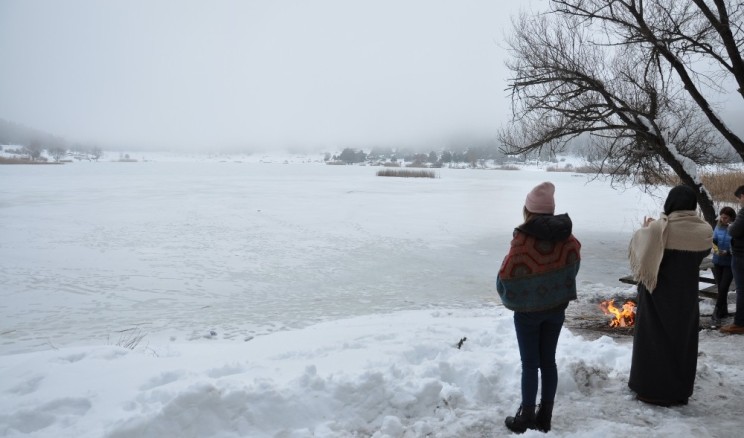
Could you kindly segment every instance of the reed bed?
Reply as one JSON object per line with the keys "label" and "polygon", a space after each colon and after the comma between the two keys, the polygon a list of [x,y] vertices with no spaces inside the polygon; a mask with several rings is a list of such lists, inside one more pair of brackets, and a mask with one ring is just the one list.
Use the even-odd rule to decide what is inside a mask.
{"label": "reed bed", "polygon": [[416,178],[436,178],[436,175],[434,171],[426,170],[397,169],[392,168],[380,169],[382,170],[377,171],[377,176],[393,177]]}

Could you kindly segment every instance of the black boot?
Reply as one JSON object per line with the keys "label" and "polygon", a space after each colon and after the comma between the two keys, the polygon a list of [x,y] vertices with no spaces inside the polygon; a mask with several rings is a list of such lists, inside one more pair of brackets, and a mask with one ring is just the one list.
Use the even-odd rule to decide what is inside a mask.
{"label": "black boot", "polygon": [[551,424],[553,407],[554,403],[541,401],[541,403],[538,408],[535,421],[536,429],[543,432],[547,432],[551,430]]}
{"label": "black boot", "polygon": [[523,433],[528,429],[535,429],[535,406],[520,406],[515,416],[506,418],[505,423],[506,427],[512,431],[518,433]]}

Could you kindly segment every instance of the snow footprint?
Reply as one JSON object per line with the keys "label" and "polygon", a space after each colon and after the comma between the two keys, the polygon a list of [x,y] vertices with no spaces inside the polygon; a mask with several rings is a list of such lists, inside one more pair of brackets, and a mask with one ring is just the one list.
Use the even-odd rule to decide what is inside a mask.
{"label": "snow footprint", "polygon": [[74,363],[79,361],[85,358],[86,357],[86,353],[80,352],[82,353],[77,353],[71,354],[64,356],[60,356],[55,359],[55,361],[59,362],[68,363]]}
{"label": "snow footprint", "polygon": [[163,386],[176,381],[186,376],[183,370],[174,371],[164,372],[155,377],[151,378],[147,383],[143,384],[140,388],[141,391],[147,391],[158,387]]}
{"label": "snow footprint", "polygon": [[26,409],[10,413],[10,415],[0,415],[0,424],[4,423],[12,430],[16,430],[21,433],[27,434],[39,431],[61,421],[68,422],[69,416],[83,416],[89,411],[92,405],[88,399],[82,398],[61,398],[42,405],[35,409]]}
{"label": "snow footprint", "polygon": [[218,378],[243,373],[248,369],[240,364],[235,364],[231,365],[227,364],[225,366],[218,368],[214,368],[207,371],[207,375],[212,378]]}
{"label": "snow footprint", "polygon": [[18,395],[24,395],[29,394],[36,391],[39,387],[42,380],[44,380],[44,376],[38,375],[22,382],[9,389],[8,392]]}

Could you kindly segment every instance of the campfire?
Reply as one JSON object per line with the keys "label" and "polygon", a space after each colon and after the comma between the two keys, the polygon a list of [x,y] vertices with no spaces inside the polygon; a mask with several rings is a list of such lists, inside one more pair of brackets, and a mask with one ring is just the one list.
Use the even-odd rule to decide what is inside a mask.
{"label": "campfire", "polygon": [[609,326],[612,327],[633,327],[635,319],[636,307],[634,302],[628,299],[622,306],[622,308],[617,308],[614,303],[614,298],[600,303],[600,308],[604,314],[612,316]]}

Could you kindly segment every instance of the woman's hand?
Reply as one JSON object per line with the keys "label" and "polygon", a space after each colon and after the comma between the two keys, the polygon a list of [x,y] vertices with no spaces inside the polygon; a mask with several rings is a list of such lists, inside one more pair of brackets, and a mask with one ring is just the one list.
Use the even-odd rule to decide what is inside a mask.
{"label": "woman's hand", "polygon": [[651,222],[655,221],[655,219],[651,217],[648,217],[644,216],[644,219],[642,225],[644,227],[648,227],[651,223]]}

